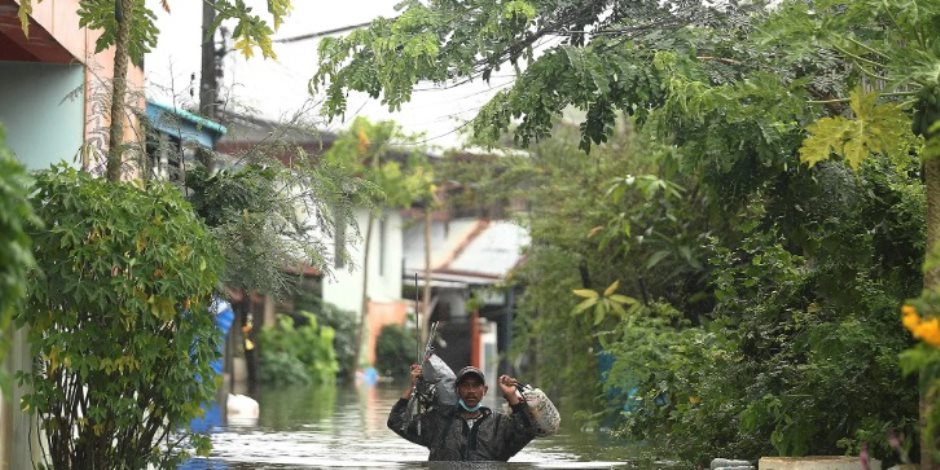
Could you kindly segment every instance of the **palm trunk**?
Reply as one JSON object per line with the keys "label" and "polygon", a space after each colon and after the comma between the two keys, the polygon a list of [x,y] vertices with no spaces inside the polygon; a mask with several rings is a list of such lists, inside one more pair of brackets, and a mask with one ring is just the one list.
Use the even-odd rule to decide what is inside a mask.
{"label": "palm trunk", "polygon": [[107,179],[113,182],[120,181],[123,161],[124,133],[125,120],[124,115],[124,103],[126,99],[127,87],[129,29],[133,10],[133,0],[115,0],[115,17],[117,24],[115,43],[115,49],[112,98],[110,115],[109,150],[106,167]]}

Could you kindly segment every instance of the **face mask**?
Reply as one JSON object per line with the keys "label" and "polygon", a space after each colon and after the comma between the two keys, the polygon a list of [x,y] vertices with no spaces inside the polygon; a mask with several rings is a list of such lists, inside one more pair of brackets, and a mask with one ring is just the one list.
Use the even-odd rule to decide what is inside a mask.
{"label": "face mask", "polygon": [[483,404],[479,403],[474,407],[470,407],[465,403],[463,399],[460,399],[459,402],[458,402],[462,409],[468,412],[475,412],[479,410],[481,410],[480,409],[482,405]]}

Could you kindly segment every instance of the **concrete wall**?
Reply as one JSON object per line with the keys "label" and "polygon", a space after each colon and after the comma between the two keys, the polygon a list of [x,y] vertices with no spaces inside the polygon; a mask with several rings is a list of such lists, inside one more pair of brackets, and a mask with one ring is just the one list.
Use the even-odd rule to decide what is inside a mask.
{"label": "concrete wall", "polygon": [[0,62],[0,122],[6,130],[6,144],[29,169],[39,169],[48,168],[50,164],[65,160],[71,162],[84,140],[84,68],[80,65],[66,65],[18,62]]}
{"label": "concrete wall", "polygon": [[[114,48],[95,54],[95,42],[101,33],[78,27],[77,11],[80,0],[46,0],[40,3],[34,0],[31,33],[39,36],[43,29],[54,42],[23,43],[26,49],[48,47],[56,44],[67,52],[64,60],[51,60],[56,63],[0,61],[0,120],[6,129],[6,145],[31,169],[47,168],[49,164],[62,160],[70,161],[83,143],[89,143],[102,152],[107,149],[106,128],[110,121],[107,103],[110,79],[113,75]],[[33,468],[32,461],[38,449],[35,422],[20,411],[18,399],[24,392],[14,385],[11,396],[0,396],[0,469]],[[15,371],[29,366],[31,354],[21,331],[14,336],[5,368],[11,378]],[[144,110],[143,86],[144,76],[142,68],[132,67],[128,74],[129,104]],[[132,120],[127,125],[126,139],[133,140],[139,133],[138,124]],[[5,15],[16,10],[7,8],[11,2],[0,0]],[[20,30],[12,29],[8,34],[21,34]],[[30,447],[30,435],[34,441]],[[33,432],[28,431],[32,423]]]}
{"label": "concrete wall", "polygon": [[376,358],[376,350],[377,340],[382,328],[388,325],[404,325],[407,317],[407,305],[403,302],[369,302],[369,313],[367,317],[367,339],[365,356],[368,363],[375,364]]}
{"label": "concrete wall", "polygon": [[[402,297],[402,219],[396,211],[385,211],[384,231],[382,222],[378,218],[374,221],[372,239],[370,248],[369,295],[371,301],[379,303],[398,302]],[[325,278],[323,282],[323,300],[360,315],[363,285],[364,239],[366,234],[367,214],[366,210],[356,210],[356,219],[361,235],[358,240],[348,246],[352,266],[336,268],[332,278]],[[347,229],[347,240],[352,236],[352,230]],[[379,255],[384,249],[384,256]]]}

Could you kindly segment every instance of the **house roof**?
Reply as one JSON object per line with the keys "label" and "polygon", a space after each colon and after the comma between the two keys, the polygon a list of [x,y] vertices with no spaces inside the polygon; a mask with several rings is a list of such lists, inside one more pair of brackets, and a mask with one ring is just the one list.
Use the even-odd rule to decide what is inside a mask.
{"label": "house roof", "polygon": [[227,132],[227,128],[219,123],[194,114],[186,110],[153,101],[147,99],[146,112],[149,123],[155,130],[172,136],[176,136],[183,140],[195,142],[207,148],[212,148],[215,142]]}
{"label": "house roof", "polygon": [[[29,34],[28,38],[23,32],[19,16],[20,7],[15,0],[0,0],[0,61],[21,61],[66,64],[85,59],[75,56],[48,30],[31,15],[27,16],[29,27]],[[78,21],[77,17],[73,18],[64,13],[65,16],[56,16],[56,18],[64,18],[66,22],[71,20]]]}
{"label": "house roof", "polygon": [[309,153],[315,155],[325,152],[338,137],[335,133],[307,126],[300,122],[281,122],[229,111],[221,111],[219,115],[219,120],[226,124],[230,130],[218,143],[217,149],[221,152],[232,154],[249,150],[260,145],[267,144],[295,147],[299,146]]}
{"label": "house roof", "polygon": [[[447,221],[432,221],[432,252],[431,256],[432,280],[455,282],[471,285],[491,285],[503,280],[523,259],[522,248],[529,243],[530,237],[525,228],[511,221],[467,218]],[[416,223],[406,229],[404,235],[405,277],[410,278],[417,274],[423,278],[425,265],[424,246],[424,224]]]}

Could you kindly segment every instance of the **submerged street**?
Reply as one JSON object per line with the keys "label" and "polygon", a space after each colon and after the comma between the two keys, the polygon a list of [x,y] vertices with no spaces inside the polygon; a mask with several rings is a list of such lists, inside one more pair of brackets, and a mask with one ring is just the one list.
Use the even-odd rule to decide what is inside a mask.
{"label": "submerged street", "polygon": [[[190,463],[190,468],[225,469],[286,468],[401,468],[428,467],[426,449],[401,439],[385,426],[388,413],[402,392],[399,385],[380,384],[374,387],[300,387],[260,390],[257,397],[260,405],[260,418],[256,424],[231,422],[226,429],[212,435],[214,448],[210,459]],[[570,418],[563,423],[563,431],[549,438],[537,439],[506,464],[476,464],[471,468],[626,468],[632,465],[629,449],[605,439],[600,433],[584,432],[564,426],[573,424]],[[491,389],[486,405],[492,406],[496,399]]]}

